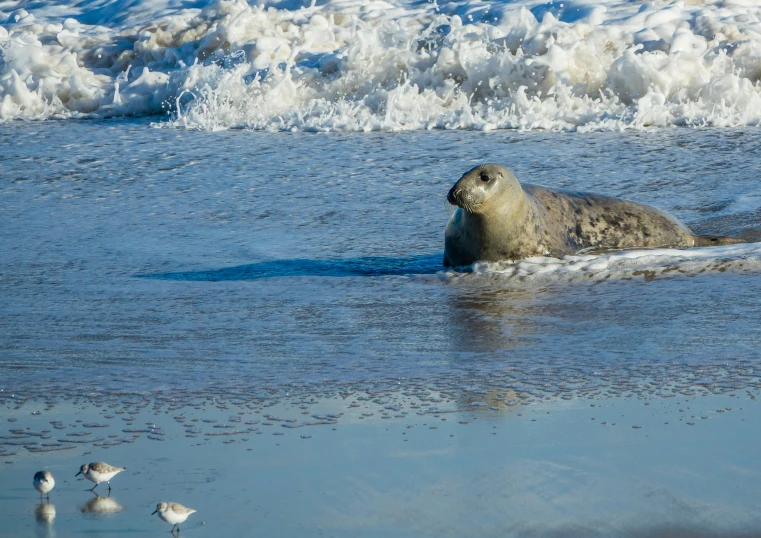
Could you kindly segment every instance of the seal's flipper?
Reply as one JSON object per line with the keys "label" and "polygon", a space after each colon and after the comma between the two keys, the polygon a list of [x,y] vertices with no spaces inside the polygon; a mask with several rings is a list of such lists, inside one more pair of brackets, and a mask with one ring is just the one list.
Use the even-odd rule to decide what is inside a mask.
{"label": "seal's flipper", "polygon": [[715,246],[735,244],[747,242],[745,240],[738,238],[722,236],[700,235],[695,235],[694,238],[696,247],[709,246]]}

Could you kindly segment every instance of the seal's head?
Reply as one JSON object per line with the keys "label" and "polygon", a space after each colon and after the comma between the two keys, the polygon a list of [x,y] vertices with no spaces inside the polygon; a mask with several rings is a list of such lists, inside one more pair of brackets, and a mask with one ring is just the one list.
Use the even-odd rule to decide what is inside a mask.
{"label": "seal's head", "polygon": [[476,214],[487,212],[497,200],[501,206],[512,199],[518,200],[522,191],[520,185],[514,175],[506,167],[496,164],[482,164],[465,173],[449,191],[447,199],[449,203],[460,207],[469,213]]}

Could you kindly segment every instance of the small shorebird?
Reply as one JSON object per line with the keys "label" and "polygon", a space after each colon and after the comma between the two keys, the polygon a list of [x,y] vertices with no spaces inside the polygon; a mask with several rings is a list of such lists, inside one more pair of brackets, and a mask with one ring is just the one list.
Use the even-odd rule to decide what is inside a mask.
{"label": "small shorebird", "polygon": [[53,489],[55,485],[55,481],[53,476],[51,472],[45,471],[40,471],[35,473],[33,481],[34,488],[40,493],[42,500],[42,496],[46,494],[49,499],[49,492]]}
{"label": "small shorebird", "polygon": [[189,515],[197,511],[194,509],[188,508],[180,504],[172,502],[162,502],[157,505],[156,510],[151,515],[158,513],[160,518],[164,521],[174,525],[171,532],[175,532],[175,527],[179,535],[179,524],[185,521]]}
{"label": "small shorebird", "polygon": [[111,490],[110,481],[115,475],[122,471],[126,470],[126,468],[120,467],[115,467],[103,462],[93,462],[89,464],[83,464],[75,477],[81,474],[87,479],[95,483],[91,491],[95,489],[100,482],[107,482],[109,491]]}

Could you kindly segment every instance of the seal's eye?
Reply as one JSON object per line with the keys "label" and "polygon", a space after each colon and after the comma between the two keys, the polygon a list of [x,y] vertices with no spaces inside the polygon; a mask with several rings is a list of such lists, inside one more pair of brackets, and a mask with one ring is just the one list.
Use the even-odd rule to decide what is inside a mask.
{"label": "seal's eye", "polygon": [[487,173],[483,172],[481,172],[479,177],[481,181],[486,182],[488,182],[490,179]]}

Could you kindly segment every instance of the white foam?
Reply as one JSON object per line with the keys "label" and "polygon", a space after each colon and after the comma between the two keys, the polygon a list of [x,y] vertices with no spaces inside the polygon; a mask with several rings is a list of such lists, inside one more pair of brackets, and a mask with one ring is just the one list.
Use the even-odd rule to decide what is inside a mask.
{"label": "white foam", "polygon": [[538,257],[521,260],[489,263],[480,262],[473,265],[473,274],[487,276],[522,282],[546,284],[577,281],[598,281],[636,277],[649,278],[671,274],[694,275],[710,272],[738,271],[761,271],[761,244],[751,243],[717,247],[682,249],[658,249],[623,251],[594,255],[578,255],[566,256],[562,259]]}
{"label": "white foam", "polygon": [[608,130],[673,125],[743,126],[761,124],[761,5],[741,0],[674,2],[583,1],[491,3],[478,0],[445,3],[395,0],[328,0],[319,6],[288,0],[273,4],[228,0],[214,2],[170,0],[77,0],[29,4],[6,0],[0,8],[0,119],[170,114],[163,125],[196,129],[246,128],[278,130],[341,131],[520,128],[525,129]]}

